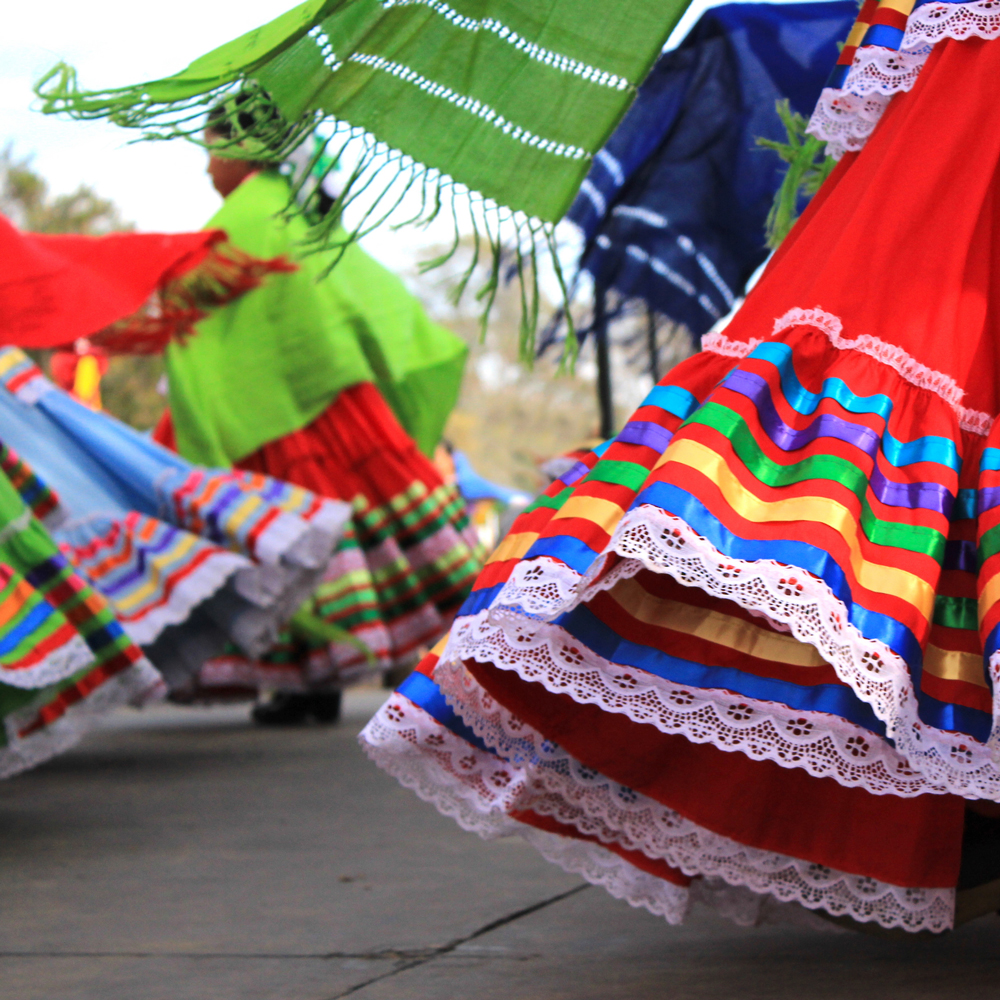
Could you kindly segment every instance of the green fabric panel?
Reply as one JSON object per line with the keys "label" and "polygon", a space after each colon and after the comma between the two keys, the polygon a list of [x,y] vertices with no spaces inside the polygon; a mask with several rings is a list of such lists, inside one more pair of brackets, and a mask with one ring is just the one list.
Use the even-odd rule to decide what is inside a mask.
{"label": "green fabric panel", "polygon": [[322,412],[342,389],[362,381],[374,381],[404,426],[425,453],[433,452],[459,391],[467,348],[461,340],[429,319],[402,282],[353,244],[330,275],[323,276],[332,252],[305,254],[300,249],[308,227],[302,216],[281,217],[290,200],[287,182],[275,172],[265,172],[247,179],[227,199],[208,227],[225,229],[236,247],[261,258],[284,255],[297,260],[299,271],[270,276],[261,287],[207,317],[184,345],[172,344],[167,350],[170,402],[180,452],[191,461],[221,467],[242,459],[266,443],[306,426]]}
{"label": "green fabric panel", "polygon": [[[545,138],[587,148],[601,141],[607,120],[619,117],[633,98],[629,86],[611,87],[556,68],[538,59],[522,59],[517,49],[493,31],[472,32],[423,7],[399,6],[383,12],[361,44],[341,43],[332,31],[326,32],[334,50],[378,55],[403,65],[458,94],[482,101],[511,121]],[[406,85],[424,95],[428,107],[441,105],[443,99],[431,96],[411,83]],[[382,10],[378,0],[361,0],[375,9]],[[414,134],[420,131],[419,123],[398,122],[410,126]],[[552,117],[550,103],[560,107],[560,115]],[[324,28],[336,22],[333,17],[323,23]],[[546,93],[546,101],[539,101],[539,93]],[[382,124],[389,126],[397,123],[387,120]]]}
{"label": "green fabric panel", "polygon": [[933,617],[934,624],[951,628],[977,631],[979,626],[978,617],[978,603],[976,599],[941,595],[937,594],[935,598],[935,603]]}
{"label": "green fabric panel", "polygon": [[235,79],[241,74],[275,57],[304,35],[316,21],[326,16],[329,10],[344,5],[344,0],[307,0],[264,25],[240,36],[200,57],[172,77],[147,84],[140,89],[154,101],[176,101],[202,93],[205,85],[214,86],[221,82]]}
{"label": "green fabric panel", "polygon": [[946,539],[943,534],[927,527],[882,520],[876,516],[866,498],[868,479],[860,469],[847,460],[833,455],[820,454],[786,465],[775,462],[763,452],[749,427],[740,415],[720,404],[711,402],[702,406],[685,424],[701,424],[717,430],[729,440],[737,456],[754,477],[766,486],[779,488],[819,479],[829,480],[852,491],[859,499],[861,508],[859,521],[865,536],[874,544],[904,549],[929,556],[939,563],[943,560]]}
{"label": "green fabric panel", "polygon": [[[506,206],[552,223],[560,219],[570,205],[592,159],[618,123],[690,0],[419,0],[388,4],[373,0],[312,0],[202,57],[172,78],[101,94],[86,94],[65,80],[42,89],[47,111],[114,116],[118,121],[138,128],[177,105],[184,121],[185,102],[241,80],[255,80],[270,93],[286,117],[293,122],[313,109],[370,132],[375,138]],[[318,27],[316,42],[306,33]]]}

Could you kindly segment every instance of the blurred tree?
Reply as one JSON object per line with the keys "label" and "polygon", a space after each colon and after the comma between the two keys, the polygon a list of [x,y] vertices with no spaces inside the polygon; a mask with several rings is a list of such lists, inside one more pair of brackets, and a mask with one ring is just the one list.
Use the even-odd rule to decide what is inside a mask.
{"label": "blurred tree", "polygon": [[[21,229],[41,233],[73,233],[95,235],[134,229],[134,225],[124,220],[114,201],[100,197],[91,187],[81,184],[73,193],[53,196],[45,179],[33,169],[31,157],[17,158],[9,144],[0,154],[0,211]],[[145,430],[153,426],[164,408],[165,400],[156,389],[165,369],[161,358],[147,355],[112,358],[109,370],[102,381],[102,401],[106,410],[135,427]],[[49,351],[32,351],[32,356],[47,371]]]}
{"label": "blurred tree", "polygon": [[32,168],[31,157],[15,158],[12,145],[8,145],[0,155],[0,210],[20,228],[36,232],[97,234],[134,229],[133,224],[125,221],[112,201],[102,198],[90,187],[82,184],[73,193],[51,196],[47,182]]}

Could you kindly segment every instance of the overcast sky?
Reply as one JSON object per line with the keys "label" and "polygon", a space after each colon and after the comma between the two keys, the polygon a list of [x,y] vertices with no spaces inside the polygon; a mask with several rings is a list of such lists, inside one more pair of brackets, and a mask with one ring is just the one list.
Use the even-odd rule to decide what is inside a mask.
{"label": "overcast sky", "polygon": [[[212,48],[267,21],[294,5],[293,0],[168,0],[165,4],[128,0],[47,0],[43,2],[6,0],[0,37],[0,146],[11,142],[16,156],[33,156],[36,170],[47,179],[55,192],[68,192],[83,182],[117,203],[124,216],[144,230],[179,231],[201,228],[220,204],[206,177],[204,152],[182,141],[128,144],[132,132],[101,122],[80,122],[42,115],[33,109],[32,83],[60,59],[76,67],[81,85],[88,89],[125,85],[169,75]],[[421,241],[427,237],[417,234],[367,241],[368,248],[384,259],[408,251],[407,240]],[[710,2],[696,0],[672,38],[680,39]]]}

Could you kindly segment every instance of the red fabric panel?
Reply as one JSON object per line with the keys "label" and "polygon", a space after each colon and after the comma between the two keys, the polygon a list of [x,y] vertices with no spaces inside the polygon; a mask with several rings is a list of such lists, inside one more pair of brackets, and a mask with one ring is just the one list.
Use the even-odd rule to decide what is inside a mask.
{"label": "red fabric panel", "polygon": [[470,662],[466,667],[499,702],[589,767],[668,806],[700,825],[743,844],[823,864],[832,868],[902,886],[953,887],[958,876],[965,801],[955,796],[928,795],[910,799],[873,795],[863,790],[844,788],[830,778],[818,779],[797,768],[787,769],[767,761],[755,761],[738,752],[725,752],[707,744],[694,744],[681,735],[665,735],[650,725],[636,724],[626,717],[549,692],[539,684],[525,682],[512,672]]}
{"label": "red fabric panel", "polygon": [[139,310],[155,290],[201,263],[214,245],[226,237],[221,230],[177,234],[115,233],[103,236],[29,234],[20,232],[0,215],[0,341],[22,347],[41,348],[63,345],[93,334]]}
{"label": "red fabric panel", "polygon": [[893,342],[925,365],[953,377],[967,392],[962,405],[994,414],[1000,409],[1000,304],[992,301],[1000,292],[998,165],[1000,161],[1000,104],[993,95],[1000,72],[1000,45],[978,39],[942,41],[935,46],[912,91],[894,97],[874,134],[850,166],[839,166],[835,183],[824,188],[725,332],[737,341],[766,335],[774,320],[795,307],[819,307],[841,317],[846,339],[869,335]]}

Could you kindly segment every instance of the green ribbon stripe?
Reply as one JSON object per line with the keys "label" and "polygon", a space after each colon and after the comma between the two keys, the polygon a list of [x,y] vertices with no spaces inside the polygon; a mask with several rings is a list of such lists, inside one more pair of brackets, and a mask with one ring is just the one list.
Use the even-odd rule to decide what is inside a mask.
{"label": "green ribbon stripe", "polygon": [[626,487],[636,494],[640,491],[649,476],[649,470],[641,464],[618,460],[608,460],[599,460],[595,467],[580,482],[601,482]]}
{"label": "green ribbon stripe", "polygon": [[758,481],[770,487],[780,488],[818,480],[827,480],[853,492],[862,506],[859,522],[866,537],[874,544],[903,549],[928,555],[940,564],[943,559],[946,537],[940,532],[923,526],[902,524],[880,519],[876,516],[866,498],[868,479],[860,469],[845,459],[826,454],[812,456],[788,465],[775,462],[764,453],[746,422],[740,415],[718,403],[706,403],[684,424],[699,424],[717,431],[729,440],[742,463]]}
{"label": "green ribbon stripe", "polygon": [[997,553],[1000,549],[1000,524],[985,532],[979,540],[978,549],[978,557],[980,566],[989,558]]}
{"label": "green ribbon stripe", "polygon": [[978,603],[976,599],[970,598],[946,596],[938,594],[935,599],[933,618],[933,623],[950,628],[977,631],[979,626],[978,615]]}

